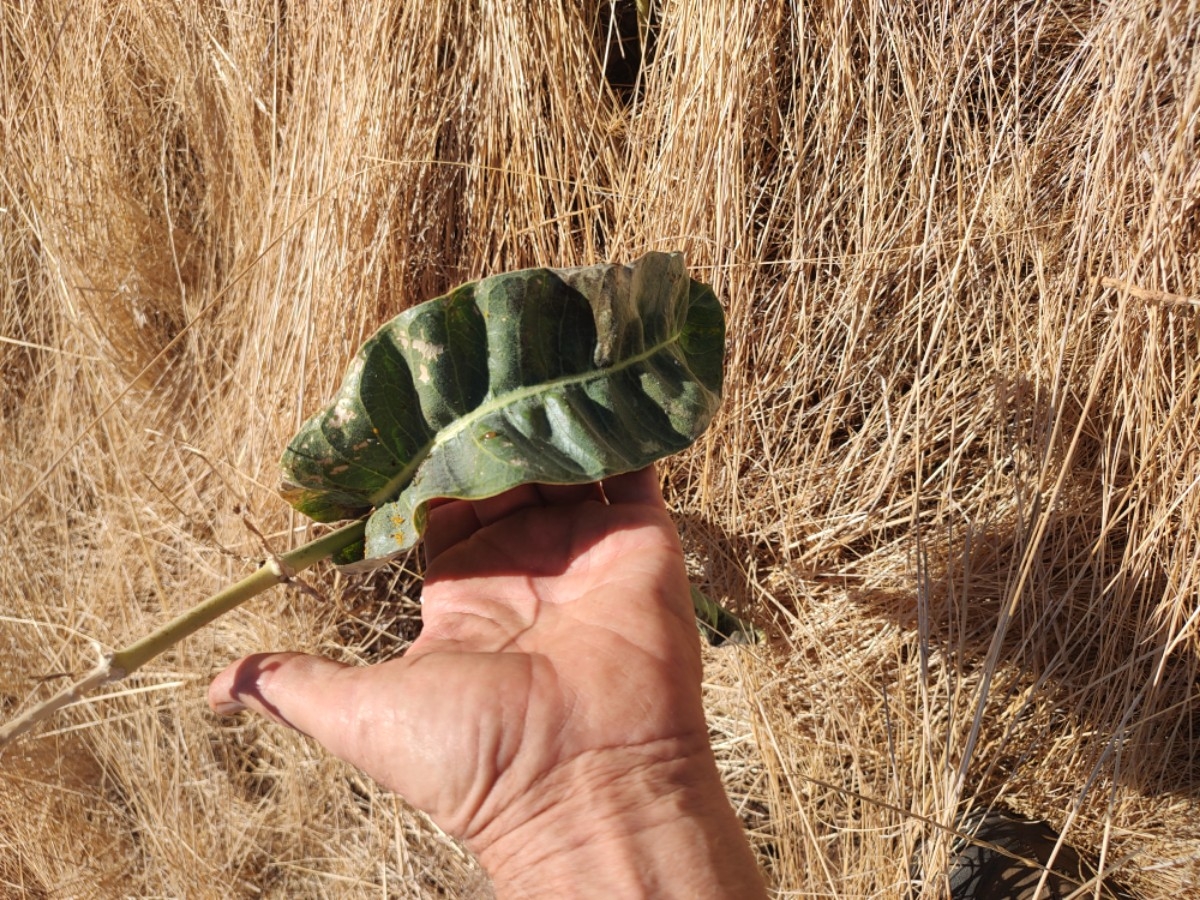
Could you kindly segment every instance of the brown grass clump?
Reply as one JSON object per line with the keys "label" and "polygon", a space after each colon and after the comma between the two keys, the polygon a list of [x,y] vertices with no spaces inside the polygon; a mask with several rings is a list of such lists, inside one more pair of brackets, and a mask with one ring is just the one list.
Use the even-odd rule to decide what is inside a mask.
{"label": "brown grass clump", "polygon": [[[995,803],[1048,820],[1142,897],[1188,896],[1200,882],[1200,15],[1193,4],[679,0],[656,1],[640,34],[633,0],[318,4],[16,1],[0,7],[0,711],[6,717],[91,664],[91,640],[116,648],[240,575],[262,551],[246,519],[279,548],[302,540],[306,528],[275,495],[275,462],[290,433],[331,393],[356,346],[386,317],[471,277],[531,264],[584,264],[677,247],[728,303],[728,399],[710,437],[663,469],[698,581],[768,629],[768,646],[712,653],[708,708],[729,786],[779,896],[903,897],[915,853],[937,897],[951,832],[969,803]],[[325,602],[294,589],[260,598],[0,757],[0,896],[469,897],[482,890],[473,862],[420,816],[297,736],[249,719],[229,724],[207,714],[202,688],[224,662],[251,649],[295,647],[368,662],[399,651],[412,632],[411,577],[403,569],[354,580],[325,571],[310,580]]]}

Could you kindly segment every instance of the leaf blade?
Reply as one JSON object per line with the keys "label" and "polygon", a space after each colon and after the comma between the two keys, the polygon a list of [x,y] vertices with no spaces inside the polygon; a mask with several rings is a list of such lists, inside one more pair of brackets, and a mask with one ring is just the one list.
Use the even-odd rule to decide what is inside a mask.
{"label": "leaf blade", "polygon": [[650,253],[631,264],[564,269],[531,269],[484,278],[398,315],[363,345],[332,403],[304,424],[283,455],[284,495],[299,511],[324,521],[372,513],[366,529],[365,561],[376,564],[412,546],[423,532],[426,502],[435,498],[483,499],[523,483],[586,483],[635,469],[689,446],[708,425],[721,399],[725,319],[712,289],[688,278],[680,254]]}

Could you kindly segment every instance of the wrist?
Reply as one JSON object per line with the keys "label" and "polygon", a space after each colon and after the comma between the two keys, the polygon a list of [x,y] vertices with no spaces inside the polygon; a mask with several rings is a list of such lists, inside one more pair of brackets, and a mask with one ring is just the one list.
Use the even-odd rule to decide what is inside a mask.
{"label": "wrist", "polygon": [[555,897],[756,898],[766,893],[745,834],[724,792],[708,745],[696,757],[656,758],[653,752],[624,756],[619,771],[600,757],[578,760],[542,787],[532,809],[517,821],[499,822],[476,841],[478,857],[491,876],[497,899]]}

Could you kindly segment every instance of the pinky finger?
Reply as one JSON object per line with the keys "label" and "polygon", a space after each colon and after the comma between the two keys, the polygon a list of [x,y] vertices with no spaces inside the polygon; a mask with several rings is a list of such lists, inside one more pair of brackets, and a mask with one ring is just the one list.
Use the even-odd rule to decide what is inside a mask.
{"label": "pinky finger", "polygon": [[651,465],[639,470],[619,475],[605,480],[602,484],[604,493],[610,504],[648,505],[662,508],[664,503],[655,466]]}

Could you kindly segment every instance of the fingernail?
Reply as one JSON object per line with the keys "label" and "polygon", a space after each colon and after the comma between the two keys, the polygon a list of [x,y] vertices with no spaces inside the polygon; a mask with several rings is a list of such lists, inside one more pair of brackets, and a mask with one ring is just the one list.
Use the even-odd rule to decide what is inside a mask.
{"label": "fingernail", "polygon": [[237,714],[246,708],[243,705],[235,701],[229,701],[216,704],[212,707],[214,713],[223,716],[231,716]]}

